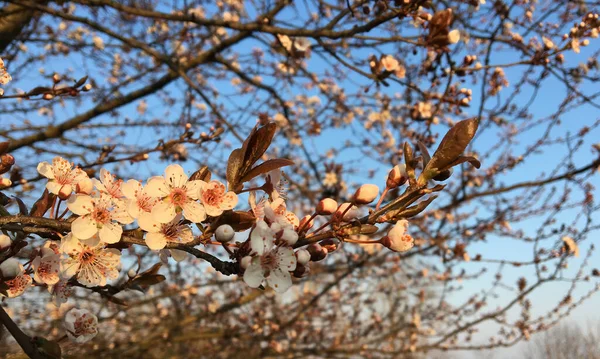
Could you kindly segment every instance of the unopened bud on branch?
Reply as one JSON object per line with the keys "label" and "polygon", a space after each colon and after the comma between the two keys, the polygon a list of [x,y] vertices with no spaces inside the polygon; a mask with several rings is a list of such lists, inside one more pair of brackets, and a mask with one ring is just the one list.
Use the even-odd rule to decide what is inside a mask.
{"label": "unopened bud on branch", "polygon": [[359,204],[367,204],[372,202],[379,194],[379,189],[377,185],[371,184],[364,184],[356,191],[353,197],[354,203]]}
{"label": "unopened bud on branch", "polygon": [[217,241],[222,243],[226,243],[230,241],[234,238],[235,234],[235,232],[231,226],[226,224],[225,224],[218,227],[215,232],[215,237]]}
{"label": "unopened bud on branch", "polygon": [[327,254],[328,254],[327,250],[320,245],[320,244],[315,243],[308,246],[307,250],[310,254],[310,260],[314,262],[320,261],[326,258]]}
{"label": "unopened bud on branch", "polygon": [[330,198],[326,198],[322,200],[321,200],[317,206],[316,211],[317,214],[322,215],[330,215],[336,212],[338,205],[336,201]]}
{"label": "unopened bud on branch", "polygon": [[389,173],[386,183],[387,188],[392,189],[396,188],[402,185],[407,181],[408,177],[406,170],[406,164],[399,164],[394,167]]}

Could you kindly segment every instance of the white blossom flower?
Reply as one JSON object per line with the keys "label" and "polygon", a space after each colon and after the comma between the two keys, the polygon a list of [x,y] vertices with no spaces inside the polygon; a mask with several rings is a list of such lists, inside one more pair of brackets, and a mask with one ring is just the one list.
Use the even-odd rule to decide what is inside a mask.
{"label": "white blossom flower", "polygon": [[[0,272],[4,278],[4,283],[7,287],[7,297],[10,298],[18,297],[24,293],[26,289],[30,287],[32,283],[32,279],[29,275],[25,273],[23,265],[14,258],[9,258],[0,264]],[[0,296],[5,296],[1,292]]]}
{"label": "white blossom flower", "polygon": [[206,213],[204,207],[197,202],[199,191],[204,182],[198,180],[188,181],[188,177],[180,165],[171,165],[166,168],[164,177],[158,176],[150,178],[145,188],[147,194],[162,199],[152,208],[152,215],[156,221],[163,223],[167,223],[174,219],[176,214],[183,212],[183,216],[187,219],[195,223],[202,222],[206,217]]}
{"label": "white blossom flower", "polygon": [[401,220],[397,221],[386,237],[382,238],[381,243],[385,246],[393,251],[398,252],[404,252],[410,250],[414,245],[414,239],[406,232],[409,224],[407,220]]}
{"label": "white blossom flower", "polygon": [[95,178],[91,179],[94,185],[99,192],[108,196],[114,200],[118,200],[122,198],[123,194],[121,188],[123,181],[119,179],[118,181],[109,171],[105,169],[100,169],[100,180]]}
{"label": "white blossom flower", "polygon": [[4,61],[0,58],[0,83],[1,85],[5,85],[12,80],[12,78],[10,74],[7,71],[5,67]]}
{"label": "white blossom flower", "polygon": [[276,222],[285,228],[293,229],[299,225],[299,218],[292,212],[287,210],[287,208],[283,198],[279,198],[271,202],[267,202],[264,207],[265,218],[271,222]]}
{"label": "white blossom flower", "polygon": [[226,192],[225,185],[218,181],[212,181],[208,183],[203,183],[199,191],[198,197],[203,204],[207,215],[212,216],[219,216],[226,210],[231,210],[237,205],[238,199],[236,194],[230,190]]}
{"label": "white blossom flower", "polygon": [[110,249],[106,248],[101,244],[93,246],[81,242],[72,232],[61,239],[61,251],[67,255],[66,258],[61,259],[61,277],[67,279],[76,276],[77,281],[86,286],[99,286],[106,285],[108,279],[116,279],[119,273],[118,268],[120,264],[120,252],[116,249]]}
{"label": "white blossom flower", "polygon": [[53,285],[48,285],[48,291],[51,295],[53,304],[57,307],[61,307],[61,304],[66,303],[68,299],[73,293],[73,287],[67,284],[67,280],[61,280]]}
{"label": "white blossom flower", "polygon": [[80,216],[72,222],[72,232],[77,238],[88,239],[98,233],[101,241],[105,243],[116,243],[120,240],[123,229],[119,223],[126,224],[133,223],[133,219],[126,211],[123,204],[113,202],[108,196],[93,197],[77,194],[70,197],[67,202],[67,206],[71,211]]}
{"label": "white blossom flower", "polygon": [[187,252],[183,251],[184,250],[170,249],[162,249],[164,250],[160,250],[159,255],[160,258],[163,263],[168,264],[168,259],[169,257],[173,258],[176,262],[179,262],[183,260],[187,257]]}
{"label": "white blossom flower", "polygon": [[54,250],[48,247],[42,247],[39,255],[32,262],[32,267],[34,271],[34,279],[37,283],[49,285],[55,285],[60,279],[59,275],[60,267],[60,255],[54,252]]}
{"label": "white blossom flower", "polygon": [[79,168],[73,168],[73,165],[63,158],[57,156],[53,159],[52,164],[45,162],[38,163],[37,171],[43,176],[49,179],[49,181],[46,185],[46,187],[51,193],[62,196],[61,198],[65,199],[75,190],[78,183],[88,178],[87,174]]}
{"label": "white blossom flower", "polygon": [[266,280],[269,286],[279,293],[285,292],[292,284],[291,276],[289,272],[295,270],[297,261],[294,251],[288,247],[275,246],[275,237],[273,232],[266,222],[262,221],[258,221],[251,235],[250,242],[252,251],[255,255],[245,270],[243,278],[247,285],[253,288],[257,288]]}
{"label": "white blossom flower", "polygon": [[383,67],[384,67],[386,71],[393,72],[398,68],[399,64],[399,63],[393,56],[389,55],[386,55],[381,58],[380,62]]}
{"label": "white blossom flower", "polygon": [[98,332],[98,320],[96,316],[87,310],[74,308],[66,313],[64,320],[64,326],[69,339],[77,343],[84,343],[90,340],[96,336]]}
{"label": "white blossom flower", "polygon": [[169,242],[176,243],[190,243],[193,239],[193,233],[190,227],[180,223],[182,218],[182,214],[177,214],[173,220],[167,223],[161,223],[152,217],[148,217],[140,218],[139,222],[140,228],[147,232],[145,241],[149,248],[153,250],[162,250]]}
{"label": "white blossom flower", "polygon": [[334,172],[327,172],[323,181],[323,185],[326,187],[331,187],[335,186],[338,182],[338,178],[336,173]]}
{"label": "white blossom flower", "polygon": [[[131,179],[122,185],[121,190],[127,199],[126,204],[126,208],[129,215],[134,218],[138,219],[142,217],[151,217],[152,208],[158,203],[158,199],[149,195],[146,190],[139,181]],[[146,220],[151,218],[147,218]]]}

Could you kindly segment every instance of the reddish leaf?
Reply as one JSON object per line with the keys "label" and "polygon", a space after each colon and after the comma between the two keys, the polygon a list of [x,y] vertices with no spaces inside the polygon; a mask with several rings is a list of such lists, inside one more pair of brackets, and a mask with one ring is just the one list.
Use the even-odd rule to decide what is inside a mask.
{"label": "reddish leaf", "polygon": [[50,209],[56,197],[55,195],[51,193],[46,189],[43,193],[41,197],[34,203],[29,214],[31,216],[38,217],[42,217],[46,213],[48,209]]}
{"label": "reddish leaf", "polygon": [[247,182],[256,177],[260,175],[285,166],[293,165],[294,163],[292,160],[280,158],[281,159],[272,159],[268,160],[246,172],[240,180],[241,183]]}

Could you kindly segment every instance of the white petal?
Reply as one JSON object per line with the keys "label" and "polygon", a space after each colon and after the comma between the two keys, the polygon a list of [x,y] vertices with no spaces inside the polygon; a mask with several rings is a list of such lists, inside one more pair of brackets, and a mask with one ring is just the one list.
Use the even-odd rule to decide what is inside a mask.
{"label": "white petal", "polygon": [[102,242],[110,244],[119,242],[123,231],[122,227],[116,223],[109,223],[103,225],[99,232],[99,237]]}
{"label": "white petal", "polygon": [[246,284],[250,287],[255,288],[259,287],[264,279],[264,272],[260,264],[259,260],[255,261],[253,263],[245,270],[243,278]]}
{"label": "white petal", "polygon": [[175,261],[179,262],[183,260],[187,257],[187,252],[186,252],[182,250],[172,249],[171,248],[170,253],[172,257]]}
{"label": "white petal", "polygon": [[58,184],[59,183],[53,181],[49,181],[46,185],[46,187],[50,193],[57,194],[58,194],[60,190],[62,187],[62,185]]}
{"label": "white petal", "polygon": [[187,183],[188,177],[181,166],[177,164],[173,164],[168,166],[165,170],[165,177],[167,184],[172,187],[182,187]]}
{"label": "white petal", "polygon": [[153,208],[151,214],[152,212],[153,219],[161,223],[167,223],[171,221],[177,215],[175,206],[171,203],[167,202],[161,202],[156,204]]}
{"label": "white petal", "polygon": [[278,268],[272,271],[267,279],[268,285],[272,288],[278,293],[282,293],[288,290],[292,286],[292,282],[290,273],[282,270]]}
{"label": "white petal", "polygon": [[81,216],[91,213],[95,206],[94,201],[90,196],[86,195],[82,195],[76,194],[78,195],[71,196],[67,201],[67,206],[71,212]]}
{"label": "white petal", "polygon": [[67,260],[69,261],[65,261],[61,262],[60,277],[64,279],[69,279],[75,275],[76,275],[79,270],[80,266],[80,262],[73,260]]}
{"label": "white petal", "polygon": [[148,180],[147,184],[144,188],[144,190],[148,196],[161,198],[165,197],[170,193],[169,188],[166,183],[164,178],[159,176],[155,176],[157,177],[152,177]]}
{"label": "white petal", "polygon": [[183,206],[183,213],[185,218],[195,223],[199,223],[206,219],[206,213],[205,209],[202,205],[197,202],[193,201],[188,201]]}
{"label": "white petal", "polygon": [[290,248],[278,248],[279,258],[279,268],[283,270],[288,272],[292,271],[296,269],[297,260],[293,250]]}
{"label": "white petal", "polygon": [[49,179],[55,179],[54,174],[52,166],[47,162],[42,162],[38,164],[37,169],[38,173],[39,173],[43,176]]}
{"label": "white petal", "polygon": [[164,248],[166,246],[167,242],[165,236],[160,233],[147,233],[145,241],[148,247],[152,250],[160,250]]}
{"label": "white petal", "polygon": [[189,181],[185,184],[186,190],[186,195],[191,198],[196,199],[200,198],[199,197],[200,191],[206,183],[206,182],[199,180],[192,180],[194,181]]}
{"label": "white petal", "polygon": [[144,212],[138,219],[138,223],[140,228],[145,231],[150,233],[154,233],[159,232],[162,226],[162,224],[154,219],[152,215],[146,212]]}
{"label": "white petal", "polygon": [[97,223],[92,219],[88,216],[84,216],[76,219],[72,224],[71,229],[74,235],[79,238],[84,239],[88,239],[94,235],[98,232]]}
{"label": "white petal", "polygon": [[80,253],[83,249],[82,245],[77,237],[76,237],[71,233],[66,234],[61,240],[60,249],[63,253],[67,254],[71,254]]}
{"label": "white petal", "polygon": [[136,199],[138,193],[142,192],[143,190],[142,184],[138,181],[133,179],[131,179],[121,185],[121,190],[124,196],[129,199]]}
{"label": "white petal", "polygon": [[273,234],[271,230],[267,224],[263,221],[258,221],[255,228],[253,230],[251,236],[251,248],[256,254],[261,255],[272,248],[274,239]]}

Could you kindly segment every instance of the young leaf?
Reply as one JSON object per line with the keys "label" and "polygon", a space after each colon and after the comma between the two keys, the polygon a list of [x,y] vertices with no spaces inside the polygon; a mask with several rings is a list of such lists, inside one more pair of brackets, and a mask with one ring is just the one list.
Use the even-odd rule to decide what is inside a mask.
{"label": "young leaf", "polygon": [[241,183],[247,182],[256,177],[260,175],[282,167],[288,166],[294,164],[294,162],[288,159],[279,158],[281,159],[271,159],[264,162],[248,171],[244,175],[240,180]]}
{"label": "young leaf", "polygon": [[242,149],[235,149],[230,155],[228,162],[227,169],[226,178],[228,182],[228,188],[236,193],[240,191],[241,189],[239,185],[239,179],[241,175],[240,171],[242,166],[242,158],[243,154]]}
{"label": "young leaf", "polygon": [[55,195],[51,193],[46,189],[43,193],[41,197],[35,202],[30,211],[29,215],[35,217],[42,217],[51,207],[56,197]]}
{"label": "young leaf", "polygon": [[189,179],[190,181],[195,180],[200,180],[205,182],[209,182],[211,178],[211,173],[207,166],[202,166],[202,167],[191,175]]}
{"label": "young leaf", "polygon": [[226,224],[230,225],[236,232],[243,231],[252,227],[256,220],[256,217],[252,213],[243,211],[226,211],[220,216],[218,218],[217,222],[211,225],[212,228],[217,228],[221,225]]}

